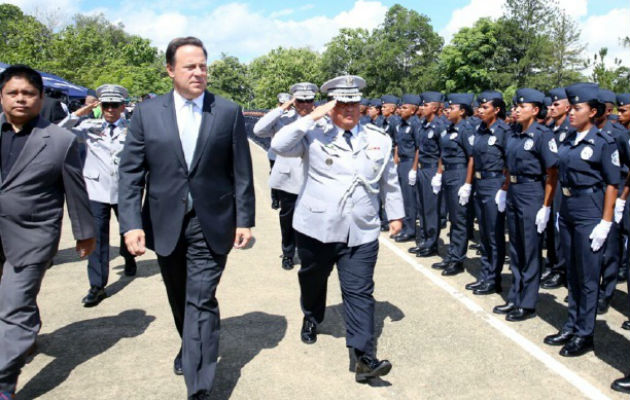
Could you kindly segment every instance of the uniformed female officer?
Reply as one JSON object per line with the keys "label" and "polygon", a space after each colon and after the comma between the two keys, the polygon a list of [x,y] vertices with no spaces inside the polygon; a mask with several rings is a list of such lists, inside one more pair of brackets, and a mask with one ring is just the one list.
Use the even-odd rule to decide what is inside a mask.
{"label": "uniformed female officer", "polygon": [[512,284],[506,304],[494,308],[494,313],[505,314],[508,321],[521,321],[534,316],[540,281],[542,262],[542,235],[548,223],[551,212],[551,205],[557,181],[558,148],[552,132],[546,127],[536,122],[544,105],[544,94],[534,89],[524,88],[516,91],[517,108],[514,113],[517,130],[507,140],[506,160],[509,176],[509,185],[507,199],[507,215],[510,249],[510,267],[512,271]]}
{"label": "uniformed female officer", "polygon": [[468,182],[472,182],[473,176],[472,146],[469,139],[474,133],[472,126],[465,120],[472,115],[472,107],[473,95],[465,93],[454,93],[447,96],[448,106],[445,111],[450,124],[447,129],[441,134],[440,143],[440,161],[443,171],[443,193],[450,222],[449,245],[447,254],[443,261],[433,265],[434,268],[443,269],[442,275],[447,276],[456,275],[464,270],[463,265],[466,255],[468,239],[468,222],[471,217],[469,198],[461,201],[458,194],[463,185],[472,186]]}
{"label": "uniformed female officer", "polygon": [[[505,155],[507,137],[511,133],[510,128],[503,120],[505,116],[505,105],[501,93],[490,91],[481,93],[478,97],[479,107],[478,111],[481,122],[475,134],[470,140],[473,147],[473,162],[475,174],[475,189],[474,198],[476,215],[479,225],[481,248],[481,273],[477,281],[466,285],[466,289],[473,290],[473,294],[482,295],[501,292],[501,271],[505,257],[505,234],[504,230],[507,187]],[[471,193],[464,189],[460,196]]]}
{"label": "uniformed female officer", "polygon": [[595,118],[605,113],[605,106],[598,101],[598,85],[590,83],[579,83],[566,88],[567,96],[572,106],[570,113],[570,123],[575,129],[559,147],[559,175],[563,196],[559,217],[559,228],[563,253],[567,259],[568,301],[568,319],[560,331],[545,338],[544,343],[551,345],[563,345],[559,355],[566,356],[579,356],[593,349],[593,337],[595,324],[599,281],[604,252],[603,248],[612,225],[615,200],[617,196],[617,185],[620,179],[619,154],[614,141],[610,136],[600,132],[594,124]]}

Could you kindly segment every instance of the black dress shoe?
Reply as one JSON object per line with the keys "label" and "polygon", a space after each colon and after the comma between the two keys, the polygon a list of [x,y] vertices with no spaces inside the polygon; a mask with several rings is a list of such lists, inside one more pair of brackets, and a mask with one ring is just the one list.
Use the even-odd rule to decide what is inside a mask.
{"label": "black dress shoe", "polygon": [[496,306],[493,308],[493,312],[497,314],[507,314],[514,310],[517,306],[512,302],[508,302],[502,305]]}
{"label": "black dress shoe", "polygon": [[545,344],[555,346],[564,345],[570,341],[573,336],[572,332],[562,330],[557,333],[552,335],[547,336],[543,339]]}
{"label": "black dress shoe", "polygon": [[410,253],[415,254],[422,249],[418,246],[415,246],[408,249],[409,254]]}
{"label": "black dress shoe", "polygon": [[622,329],[626,330],[630,330],[630,320],[623,322],[621,326]]}
{"label": "black dress shoe", "polygon": [[356,371],[355,380],[358,382],[363,383],[368,381],[373,378],[387,375],[392,370],[392,364],[387,360],[379,360],[370,356],[364,355],[359,357],[356,363]]}
{"label": "black dress shoe", "polygon": [[317,333],[316,324],[310,321],[311,320],[304,319],[301,331],[301,341],[307,344],[312,344],[316,342],[317,338]]}
{"label": "black dress shoe", "polygon": [[509,312],[506,316],[507,321],[515,322],[522,321],[535,317],[535,310],[522,308],[518,307]]}
{"label": "black dress shoe", "polygon": [[546,280],[542,281],[541,287],[547,289],[552,289],[559,288],[565,285],[566,283],[566,279],[564,275],[556,272],[553,272]]}
{"label": "black dress shoe", "polygon": [[182,350],[181,347],[173,363],[173,371],[175,375],[183,375],[182,358]]}
{"label": "black dress shoe", "polygon": [[630,376],[625,376],[627,377],[617,379],[612,383],[611,388],[616,391],[626,393],[630,393]]}
{"label": "black dress shoe", "polygon": [[133,258],[125,261],[124,274],[126,276],[131,277],[136,275],[137,271],[137,266],[134,259]]}
{"label": "black dress shoe", "polygon": [[443,269],[447,268],[450,263],[451,262],[447,260],[443,260],[443,261],[432,264],[431,268],[432,267],[434,269]]}
{"label": "black dress shoe", "polygon": [[293,257],[283,256],[282,259],[282,268],[286,270],[290,270],[294,268],[294,264]]}
{"label": "black dress shoe", "polygon": [[469,290],[473,290],[478,288],[482,286],[484,282],[483,280],[477,280],[477,281],[469,283],[465,285],[465,289]]}
{"label": "black dress shoe", "polygon": [[545,267],[545,268],[542,273],[540,278],[540,282],[544,282],[545,281],[554,273],[552,269],[549,267]]}
{"label": "black dress shoe", "polygon": [[278,210],[280,208],[280,204],[279,200],[275,199],[273,200],[272,201],[271,208],[274,210]]}
{"label": "black dress shoe", "polygon": [[597,304],[597,314],[600,315],[604,314],[608,311],[609,307],[609,303],[606,299],[602,298],[599,298]]}
{"label": "black dress shoe", "polygon": [[463,272],[464,270],[463,264],[459,262],[452,262],[450,263],[449,263],[448,267],[443,270],[441,274],[443,276],[453,276]]}
{"label": "black dress shoe", "polygon": [[84,307],[92,307],[98,305],[101,301],[107,297],[107,295],[104,289],[99,287],[91,287],[86,296],[82,300]]}
{"label": "black dress shoe", "polygon": [[203,391],[198,392],[191,397],[192,400],[211,400],[210,392],[206,390],[201,390]]}
{"label": "black dress shoe", "polygon": [[415,237],[414,235],[408,234],[400,234],[395,237],[395,241],[399,243],[406,242],[413,240]]}
{"label": "black dress shoe", "polygon": [[473,243],[469,245],[469,249],[472,250],[479,250],[481,249],[481,245],[476,243]]}
{"label": "black dress shoe", "polygon": [[627,279],[628,270],[625,268],[620,268],[619,272],[618,273],[618,282],[625,282]]}
{"label": "black dress shoe", "polygon": [[492,284],[485,282],[482,285],[474,289],[473,290],[473,294],[478,295],[487,295],[496,293],[500,293],[502,291],[501,287],[495,284]]}
{"label": "black dress shoe", "polygon": [[563,346],[559,354],[565,357],[573,357],[580,356],[590,351],[594,350],[594,344],[592,336],[584,337],[577,336],[573,336],[571,340]]}
{"label": "black dress shoe", "polygon": [[435,247],[433,248],[427,248],[419,250],[416,254],[416,257],[429,257],[433,256],[438,255],[437,249]]}
{"label": "black dress shoe", "polygon": [[382,232],[386,232],[389,231],[389,226],[388,224],[385,224],[381,225],[380,229]]}

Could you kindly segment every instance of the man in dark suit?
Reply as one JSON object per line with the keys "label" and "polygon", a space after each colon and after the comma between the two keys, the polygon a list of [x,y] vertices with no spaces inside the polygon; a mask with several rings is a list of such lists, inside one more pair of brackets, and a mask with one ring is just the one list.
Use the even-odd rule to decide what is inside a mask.
{"label": "man in dark suit", "polygon": [[56,124],[65,118],[66,118],[67,114],[62,105],[59,99],[48,95],[44,95],[42,107],[40,112],[40,116],[51,123]]}
{"label": "man in dark suit", "polygon": [[[171,40],[166,52],[167,72],[173,81],[174,91],[138,105],[130,124],[119,167],[119,213],[120,228],[131,255],[142,255],[145,251],[145,244],[156,252],[177,329],[182,337],[182,365],[190,399],[206,399],[212,389],[218,353],[219,325],[219,310],[215,292],[231,248],[244,248],[251,239],[255,204],[251,160],[241,109],[235,104],[207,91],[207,53],[200,40],[190,37]],[[143,208],[142,201],[144,189],[147,193]]]}
{"label": "man in dark suit", "polygon": [[90,254],[95,246],[95,229],[81,168],[81,162],[77,141],[73,134],[39,117],[43,99],[43,87],[41,75],[29,67],[17,65],[8,68],[0,74],[0,95],[4,111],[0,116],[0,239],[4,256],[3,274],[0,284],[0,399],[13,397],[15,391],[17,379],[24,362],[25,354],[33,345],[41,325],[36,299],[44,274],[58,248],[60,238],[65,198],[72,225],[72,230],[77,242],[77,251],[82,258]]}

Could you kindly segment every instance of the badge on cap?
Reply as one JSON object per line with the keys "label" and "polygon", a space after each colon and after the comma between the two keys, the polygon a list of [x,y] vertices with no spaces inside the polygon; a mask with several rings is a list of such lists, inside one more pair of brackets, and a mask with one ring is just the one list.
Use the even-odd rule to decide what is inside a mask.
{"label": "badge on cap", "polygon": [[559,140],[561,143],[564,142],[564,141],[566,137],[566,132],[562,132],[559,137]]}
{"label": "badge on cap", "polygon": [[[455,132],[456,133],[452,133],[450,136],[450,139],[453,140],[455,140],[457,138],[458,134]],[[472,135],[471,138],[473,138]]]}
{"label": "badge on cap", "polygon": [[470,146],[473,146],[474,145],[475,137],[476,136],[473,135],[469,136],[468,141]]}
{"label": "badge on cap", "polygon": [[496,142],[496,137],[494,136],[490,136],[490,138],[488,140],[488,144],[489,146],[493,146]]}
{"label": "badge on cap", "polygon": [[555,138],[552,138],[548,143],[549,149],[551,152],[556,153],[558,152],[557,144],[556,143]]}
{"label": "badge on cap", "polygon": [[528,151],[532,149],[534,145],[534,141],[531,139],[527,139],[524,143],[524,150]]}
{"label": "badge on cap", "polygon": [[593,151],[591,147],[587,146],[583,148],[580,155],[583,160],[588,160],[592,157],[593,153]]}
{"label": "badge on cap", "polygon": [[618,150],[616,150],[612,153],[611,157],[611,161],[614,166],[620,167],[619,153]]}

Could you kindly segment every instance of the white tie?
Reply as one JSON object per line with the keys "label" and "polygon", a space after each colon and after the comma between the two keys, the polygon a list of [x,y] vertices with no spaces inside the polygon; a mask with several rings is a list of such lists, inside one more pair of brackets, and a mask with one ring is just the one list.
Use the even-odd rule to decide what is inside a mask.
{"label": "white tie", "polygon": [[195,149],[198,134],[197,125],[195,122],[194,108],[195,104],[191,101],[187,101],[183,109],[183,126],[180,132],[180,139],[181,141],[186,163],[189,169],[190,169]]}

